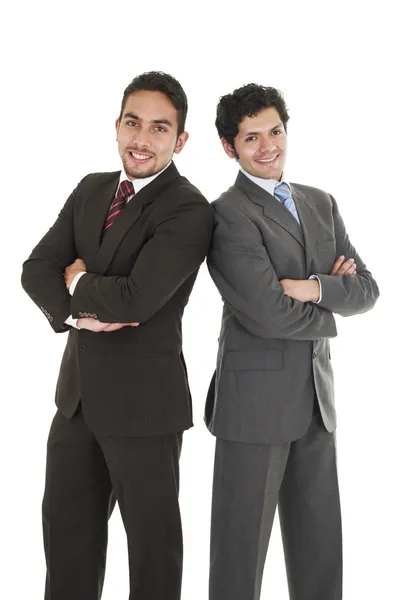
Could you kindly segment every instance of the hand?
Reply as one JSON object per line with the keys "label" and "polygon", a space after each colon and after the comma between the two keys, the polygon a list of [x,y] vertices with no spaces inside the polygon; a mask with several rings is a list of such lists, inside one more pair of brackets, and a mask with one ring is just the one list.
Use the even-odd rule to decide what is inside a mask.
{"label": "hand", "polygon": [[115,331],[124,327],[129,327],[127,326],[135,327],[139,326],[139,323],[136,322],[132,323],[115,323],[107,324],[106,328],[101,331],[108,332],[110,332]]}
{"label": "hand", "polygon": [[344,255],[338,257],[333,266],[329,274],[333,276],[337,275],[339,276],[344,275],[348,275],[352,276],[356,275],[357,266],[352,257],[346,261]]}
{"label": "hand", "polygon": [[77,325],[80,329],[84,329],[88,330],[92,332],[111,332],[116,331],[126,326],[139,326],[139,323],[103,323],[97,319],[91,318],[82,318],[77,320]]}
{"label": "hand", "polygon": [[283,293],[294,299],[303,302],[318,302],[320,295],[320,286],[317,279],[309,280],[303,280],[283,279],[279,281],[285,291]]}
{"label": "hand", "polygon": [[82,272],[86,272],[86,265],[82,259],[78,258],[70,265],[65,269],[64,277],[66,286],[68,290],[69,290],[74,278],[78,273]]}

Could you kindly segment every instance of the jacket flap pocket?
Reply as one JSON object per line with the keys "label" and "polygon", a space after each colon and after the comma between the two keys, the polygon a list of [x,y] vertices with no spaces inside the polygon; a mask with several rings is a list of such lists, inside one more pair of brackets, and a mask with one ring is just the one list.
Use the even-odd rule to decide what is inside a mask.
{"label": "jacket flap pocket", "polygon": [[228,371],[253,370],[275,370],[283,368],[283,349],[278,349],[234,351],[231,350],[227,351],[223,364],[223,370]]}

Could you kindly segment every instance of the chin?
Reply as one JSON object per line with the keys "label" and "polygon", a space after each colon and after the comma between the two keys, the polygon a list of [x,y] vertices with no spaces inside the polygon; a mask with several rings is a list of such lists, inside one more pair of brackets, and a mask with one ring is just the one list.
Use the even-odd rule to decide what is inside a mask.
{"label": "chin", "polygon": [[131,168],[131,165],[128,164],[127,161],[123,162],[124,170],[128,176],[134,179],[139,179],[149,177],[157,172],[156,166],[136,168]]}
{"label": "chin", "polygon": [[136,171],[129,170],[127,174],[131,177],[135,179],[141,179],[149,177],[157,172],[155,169],[149,169],[145,171],[136,170]]}

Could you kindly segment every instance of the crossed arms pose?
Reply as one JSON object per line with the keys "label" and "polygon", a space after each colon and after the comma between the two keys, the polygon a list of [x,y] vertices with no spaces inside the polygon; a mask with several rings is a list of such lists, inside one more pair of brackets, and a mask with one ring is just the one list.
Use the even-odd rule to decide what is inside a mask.
{"label": "crossed arms pose", "polygon": [[178,501],[179,481],[179,461],[184,430],[192,427],[192,405],[182,349],[182,317],[200,266],[206,256],[213,226],[213,211],[198,189],[179,173],[171,158],[181,152],[188,138],[185,128],[187,101],[182,87],[172,76],[153,71],[136,77],[124,92],[120,113],[115,126],[122,169],[116,172],[87,174],[65,203],[57,220],[24,263],[22,281],[25,290],[46,316],[54,332],[68,332],[55,395],[57,410],[48,437],[46,481],[43,503],[43,528],[47,570],[45,600],[98,600],[101,596],[106,564],[107,523],[117,500],[127,535],[130,572],[130,600],[180,600],[183,556],[181,520]]}
{"label": "crossed arms pose", "polygon": [[[217,111],[216,125],[225,153],[239,164],[236,182],[213,203],[215,226],[208,257],[208,268],[224,302],[216,368],[208,393],[205,417],[207,426],[216,439],[212,508],[209,600],[259,600],[264,566],[276,507],[280,518],[290,595],[295,600],[342,600],[342,535],[335,446],[336,417],[330,339],[337,335],[334,314],[350,316],[373,309],[379,294],[377,283],[350,241],[336,201],[329,193],[313,187],[289,182],[284,171],[287,151],[287,125],[289,117],[282,94],[273,88],[250,84],[220,98]],[[355,398],[340,399],[353,403]]]}

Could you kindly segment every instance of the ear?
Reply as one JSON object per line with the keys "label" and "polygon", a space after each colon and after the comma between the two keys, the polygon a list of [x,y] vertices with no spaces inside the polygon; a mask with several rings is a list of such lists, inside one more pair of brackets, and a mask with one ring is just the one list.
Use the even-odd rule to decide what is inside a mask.
{"label": "ear", "polygon": [[177,155],[181,152],[185,145],[190,135],[186,132],[182,132],[178,137],[174,151]]}
{"label": "ear", "polygon": [[118,138],[118,133],[120,124],[120,120],[118,118],[115,123],[116,131],[116,141]]}
{"label": "ear", "polygon": [[236,154],[235,151],[232,146],[229,142],[227,142],[225,138],[221,138],[221,142],[225,152],[231,158],[236,158]]}

